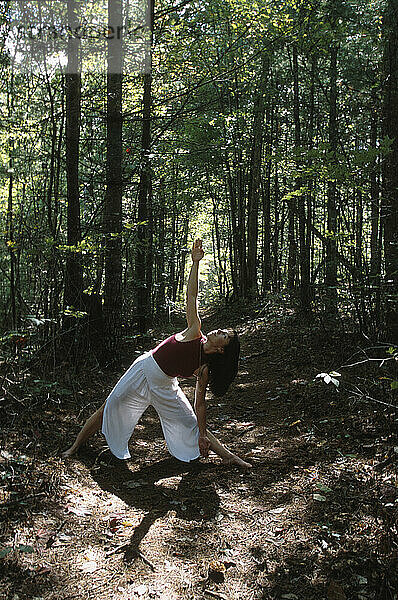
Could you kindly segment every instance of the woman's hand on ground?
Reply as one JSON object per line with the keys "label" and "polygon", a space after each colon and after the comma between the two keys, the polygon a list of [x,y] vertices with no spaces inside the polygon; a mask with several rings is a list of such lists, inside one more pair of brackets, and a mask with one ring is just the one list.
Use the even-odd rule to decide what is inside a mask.
{"label": "woman's hand on ground", "polygon": [[193,245],[192,251],[191,253],[192,259],[194,262],[198,262],[203,258],[204,254],[204,252],[202,246],[202,240],[198,238],[199,239],[196,239]]}
{"label": "woman's hand on ground", "polygon": [[201,435],[200,437],[199,435],[199,448],[200,452],[203,457],[208,457],[210,446],[210,440],[205,436]]}

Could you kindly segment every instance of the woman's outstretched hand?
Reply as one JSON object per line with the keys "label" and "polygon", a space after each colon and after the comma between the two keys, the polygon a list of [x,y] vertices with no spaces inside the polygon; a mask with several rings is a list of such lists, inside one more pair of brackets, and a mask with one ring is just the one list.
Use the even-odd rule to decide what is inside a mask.
{"label": "woman's outstretched hand", "polygon": [[199,438],[198,442],[200,453],[203,457],[207,458],[209,453],[210,447],[210,441],[208,437],[206,436],[200,435]]}
{"label": "woman's outstretched hand", "polygon": [[194,242],[191,254],[193,262],[199,262],[204,256],[204,252],[202,246],[202,240],[198,238]]}

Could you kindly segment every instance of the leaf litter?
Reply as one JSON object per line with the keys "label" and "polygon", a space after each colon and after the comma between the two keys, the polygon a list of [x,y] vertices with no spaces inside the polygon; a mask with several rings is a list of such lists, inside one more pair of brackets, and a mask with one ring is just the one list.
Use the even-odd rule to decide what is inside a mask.
{"label": "leaf litter", "polygon": [[[7,447],[2,450],[0,465],[8,505],[3,505],[0,558],[4,575],[0,588],[3,597],[60,599],[93,595],[99,600],[130,600],[135,597],[180,600],[208,597],[235,599],[247,597],[257,600],[268,597],[342,600],[356,596],[371,599],[382,590],[397,589],[397,553],[396,513],[398,505],[396,464],[391,461],[379,472],[375,467],[388,457],[389,448],[398,448],[390,427],[395,417],[387,409],[377,412],[365,405],[351,406],[340,381],[338,399],[335,381],[341,373],[325,370],[325,364],[337,364],[336,355],[344,344],[342,339],[321,339],[316,331],[298,331],[296,323],[278,318],[279,324],[250,327],[250,319],[236,324],[241,335],[243,355],[248,357],[234,387],[218,407],[209,400],[209,421],[223,441],[236,452],[251,458],[254,468],[245,474],[233,467],[223,467],[214,455],[208,462],[187,469],[168,458],[157,417],[149,410],[131,443],[132,459],[127,465],[109,462],[100,437],[94,438],[78,459],[65,463],[32,444],[28,453],[23,420],[17,429],[9,429]],[[47,439],[48,449],[54,448],[57,433],[70,437],[71,421],[44,412],[30,415],[33,424]],[[104,388],[105,379],[87,381],[81,398],[93,397],[93,407]],[[317,372],[329,376],[334,387],[312,383]],[[65,399],[65,416],[75,413],[71,399]],[[184,390],[192,400],[194,390],[189,382],[184,382]],[[288,342],[300,338],[300,353]]]}

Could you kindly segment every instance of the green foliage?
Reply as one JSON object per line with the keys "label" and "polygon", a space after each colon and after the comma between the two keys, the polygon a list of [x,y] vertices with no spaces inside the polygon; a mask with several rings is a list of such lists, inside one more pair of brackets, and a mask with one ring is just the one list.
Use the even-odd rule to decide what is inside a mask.
{"label": "green foliage", "polygon": [[68,396],[73,395],[73,391],[69,389],[65,388],[56,381],[48,381],[40,379],[33,380],[33,385],[29,389],[30,392],[36,394],[49,394],[52,396]]}
{"label": "green foliage", "polygon": [[[203,300],[240,293],[239,284],[246,268],[237,262],[231,236],[231,219],[236,218],[247,251],[248,200],[256,104],[261,97],[265,107],[259,210],[258,282],[261,288],[263,274],[264,200],[269,177],[271,236],[276,243],[270,260],[275,291],[285,285],[289,250],[286,222],[289,205],[312,205],[311,221],[328,242],[335,241],[346,262],[362,260],[363,273],[369,272],[371,220],[371,176],[391,152],[393,139],[381,135],[379,117],[376,146],[371,145],[371,119],[381,114],[380,92],[382,47],[381,40],[383,3],[339,3],[284,0],[219,0],[172,6],[167,0],[159,0],[156,10],[152,81],[152,147],[149,155],[152,213],[137,223],[138,190],[140,183],[143,75],[126,70],[123,83],[123,230],[109,235],[121,244],[125,301],[123,319],[134,321],[134,263],[138,245],[137,227],[144,225],[151,234],[153,263],[152,303],[163,307],[183,297],[185,231],[189,240],[200,234],[208,251],[202,286]],[[68,245],[65,158],[65,92],[63,75],[53,70],[31,74],[13,74],[4,62],[0,64],[3,86],[0,95],[0,226],[5,242],[0,252],[0,267],[8,274],[13,259],[19,276],[18,319],[30,313],[60,322],[64,315],[79,320],[87,313],[70,307],[62,312],[62,293],[66,258],[78,257],[84,269],[84,288],[102,294],[104,258],[103,209],[106,155],[106,75],[85,68],[82,78],[82,104],[79,167],[82,241]],[[338,151],[332,151],[329,139],[330,46],[338,44],[337,89],[338,101]],[[292,45],[297,45],[301,144],[296,146],[294,131]],[[335,230],[326,224],[325,207],[328,185],[337,186],[339,206],[338,224]],[[311,250],[312,272],[317,287],[324,276],[323,243],[314,237]],[[342,299],[352,293],[349,270],[340,261],[338,276]],[[357,194],[362,194],[363,243],[359,244],[352,216],[357,214]],[[2,313],[7,314],[10,284],[6,279],[1,292]],[[13,174],[12,211],[8,209],[11,169]],[[81,6],[86,17],[91,19],[92,4]],[[308,120],[312,109],[315,126],[311,132]],[[7,315],[4,331],[12,329]],[[268,60],[270,72],[261,71]],[[314,105],[311,109],[311,89],[314,93]]]}
{"label": "green foliage", "polygon": [[77,319],[81,319],[87,316],[87,312],[79,310],[72,306],[67,306],[62,312],[66,317]]}

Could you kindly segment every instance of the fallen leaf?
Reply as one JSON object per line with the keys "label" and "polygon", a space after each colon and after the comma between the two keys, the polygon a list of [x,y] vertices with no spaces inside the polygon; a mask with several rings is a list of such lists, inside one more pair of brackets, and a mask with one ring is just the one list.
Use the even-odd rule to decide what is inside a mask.
{"label": "fallen leaf", "polygon": [[110,519],[109,524],[110,531],[113,533],[115,533],[119,527],[120,523],[120,518],[118,517],[114,517]]}
{"label": "fallen leaf", "polygon": [[269,513],[274,514],[278,514],[282,513],[285,509],[285,507],[277,507],[279,508],[272,509],[268,511]]}
{"label": "fallen leaf", "polygon": [[67,511],[76,515],[77,516],[84,516],[89,515],[93,512],[91,510],[83,507],[79,508],[68,505],[67,507]]}
{"label": "fallen leaf", "polygon": [[313,495],[313,499],[318,501],[322,501],[322,502],[326,501],[326,497],[320,494],[314,493]]}
{"label": "fallen leaf", "polygon": [[82,572],[90,573],[94,572],[97,570],[98,566],[96,561],[86,561],[80,566],[80,570],[84,571]]}
{"label": "fallen leaf", "polygon": [[141,585],[134,589],[134,592],[140,596],[144,595],[148,590],[148,586],[144,584]]}
{"label": "fallen leaf", "polygon": [[129,520],[123,520],[121,524],[125,527],[131,527],[135,526],[135,523]]}
{"label": "fallen leaf", "polygon": [[42,566],[41,567],[37,567],[37,568],[35,571],[36,574],[39,575],[46,574],[51,572],[51,568],[50,567],[46,567]]}

